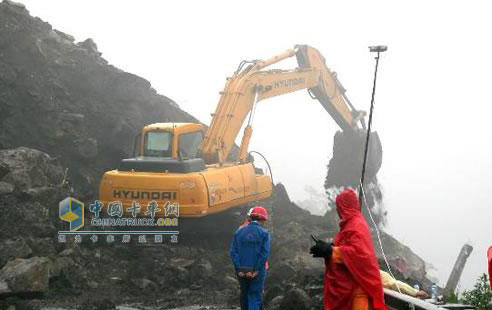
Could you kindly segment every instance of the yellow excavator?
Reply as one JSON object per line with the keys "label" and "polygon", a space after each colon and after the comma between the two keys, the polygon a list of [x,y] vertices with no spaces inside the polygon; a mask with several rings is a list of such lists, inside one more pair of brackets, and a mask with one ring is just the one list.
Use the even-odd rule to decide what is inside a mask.
{"label": "yellow excavator", "polygon": [[[160,206],[175,205],[179,206],[179,217],[202,217],[268,198],[272,195],[272,178],[262,173],[261,169],[256,169],[248,152],[248,146],[252,133],[251,121],[255,106],[261,100],[301,90],[306,89],[311,97],[317,99],[344,132],[361,132],[365,130],[364,117],[366,113],[355,109],[345,95],[345,90],[337,79],[337,75],[326,66],[324,57],[316,49],[306,45],[297,45],[293,48],[266,60],[242,61],[232,77],[228,78],[209,128],[193,123],[155,123],[144,127],[135,143],[136,158],[122,159],[119,169],[105,172],[100,184],[99,199],[107,207],[110,202],[121,201],[124,212],[135,201],[142,206],[154,201]],[[300,67],[290,70],[264,69],[294,55]],[[244,134],[236,158],[230,159],[230,154],[239,131],[245,125]],[[165,216],[166,209],[162,207],[156,216]],[[244,123],[249,114],[248,124]]]}

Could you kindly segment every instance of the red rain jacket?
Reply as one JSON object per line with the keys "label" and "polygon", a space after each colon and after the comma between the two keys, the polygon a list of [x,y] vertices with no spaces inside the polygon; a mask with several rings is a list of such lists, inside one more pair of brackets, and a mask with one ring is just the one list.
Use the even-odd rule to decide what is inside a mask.
{"label": "red rain jacket", "polygon": [[492,246],[490,246],[488,250],[488,268],[489,276],[490,286],[492,290]]}
{"label": "red rain jacket", "polygon": [[324,298],[324,310],[350,310],[352,306],[352,299],[355,288],[359,287],[368,295],[370,303],[374,309],[389,309],[385,306],[384,299],[383,287],[380,275],[379,268],[368,226],[360,211],[360,205],[356,193],[352,190],[345,190],[336,199],[336,204],[338,213],[341,219],[340,224],[340,232],[334,237],[334,246],[338,246],[343,260],[343,264],[338,264],[329,259],[325,259]]}

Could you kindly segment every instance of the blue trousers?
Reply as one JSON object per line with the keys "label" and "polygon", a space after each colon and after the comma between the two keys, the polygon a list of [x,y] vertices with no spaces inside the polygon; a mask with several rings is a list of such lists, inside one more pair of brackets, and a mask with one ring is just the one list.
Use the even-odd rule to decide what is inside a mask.
{"label": "blue trousers", "polygon": [[265,272],[261,272],[256,278],[252,280],[244,278],[239,278],[240,290],[240,300],[241,310],[262,310],[262,298],[264,286],[265,276],[266,276]]}

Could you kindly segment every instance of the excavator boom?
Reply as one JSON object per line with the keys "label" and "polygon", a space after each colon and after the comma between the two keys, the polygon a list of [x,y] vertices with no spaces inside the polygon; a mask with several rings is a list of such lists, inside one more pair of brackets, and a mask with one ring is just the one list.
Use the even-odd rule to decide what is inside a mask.
{"label": "excavator boom", "polygon": [[[312,97],[316,98],[344,131],[357,128],[357,122],[363,117],[364,113],[359,113],[355,111],[344,95],[344,90],[337,79],[336,75],[326,66],[324,57],[315,49],[306,45],[297,45],[295,49],[286,51],[265,61],[258,60],[244,69],[236,71],[232,77],[228,79],[213,117],[210,127],[207,131],[200,149],[202,156],[207,163],[222,163],[226,161],[241,127],[256,103],[262,100],[300,90],[307,89]],[[290,70],[263,70],[268,66],[295,55],[300,67]],[[251,128],[247,128],[241,147],[241,154],[247,153],[247,146],[251,132]]]}

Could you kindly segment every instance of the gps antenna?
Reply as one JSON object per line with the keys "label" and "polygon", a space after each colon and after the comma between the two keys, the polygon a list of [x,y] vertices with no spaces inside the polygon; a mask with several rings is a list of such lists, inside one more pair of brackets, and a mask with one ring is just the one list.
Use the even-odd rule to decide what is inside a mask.
{"label": "gps antenna", "polygon": [[[375,59],[376,60],[375,67],[371,103],[366,139],[364,154],[361,179],[360,181],[359,196],[360,197],[365,194],[363,190],[365,174],[367,159],[368,150],[371,128],[373,111],[375,94],[378,68],[380,53],[387,51],[387,46],[380,45],[376,46],[370,46],[369,48],[370,52],[377,53]],[[364,199],[360,199],[360,205],[362,211],[362,206]]]}

